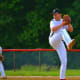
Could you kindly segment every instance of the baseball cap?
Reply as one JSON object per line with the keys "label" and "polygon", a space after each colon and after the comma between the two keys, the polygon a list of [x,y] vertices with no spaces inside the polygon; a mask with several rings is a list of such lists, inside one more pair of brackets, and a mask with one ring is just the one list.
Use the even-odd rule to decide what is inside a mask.
{"label": "baseball cap", "polygon": [[52,14],[59,13],[61,13],[60,9],[56,8],[57,9],[53,9]]}

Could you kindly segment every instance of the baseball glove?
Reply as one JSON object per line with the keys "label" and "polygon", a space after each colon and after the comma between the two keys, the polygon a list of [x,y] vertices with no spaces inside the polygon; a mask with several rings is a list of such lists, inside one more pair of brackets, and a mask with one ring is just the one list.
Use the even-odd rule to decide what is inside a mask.
{"label": "baseball glove", "polygon": [[64,15],[63,18],[64,25],[67,25],[71,23],[71,19],[69,15]]}
{"label": "baseball glove", "polygon": [[4,62],[2,61],[4,61],[4,56],[0,55],[0,61]]}

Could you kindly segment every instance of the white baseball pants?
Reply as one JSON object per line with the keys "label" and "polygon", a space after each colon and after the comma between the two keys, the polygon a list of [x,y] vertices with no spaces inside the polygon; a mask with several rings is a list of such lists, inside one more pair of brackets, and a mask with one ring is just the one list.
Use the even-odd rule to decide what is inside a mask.
{"label": "white baseball pants", "polygon": [[62,33],[62,32],[58,33],[54,33],[54,35],[53,36],[49,38],[49,42],[51,46],[55,49],[56,49],[57,52],[61,62],[60,73],[60,79],[65,79],[65,75],[67,64],[67,56],[66,49],[62,40],[63,40]]}
{"label": "white baseball pants", "polygon": [[68,46],[68,44],[72,41],[71,38],[66,30],[67,29],[63,29],[62,37],[67,46]]}
{"label": "white baseball pants", "polygon": [[1,77],[5,77],[5,74],[3,65],[1,61],[0,60],[0,65]]}

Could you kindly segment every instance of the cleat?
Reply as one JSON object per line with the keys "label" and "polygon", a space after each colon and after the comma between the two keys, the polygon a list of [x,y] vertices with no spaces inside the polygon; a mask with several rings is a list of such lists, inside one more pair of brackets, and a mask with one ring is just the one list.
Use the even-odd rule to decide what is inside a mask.
{"label": "cleat", "polygon": [[73,40],[68,44],[67,48],[69,49],[73,49],[72,48],[75,43],[75,39],[71,39]]}
{"label": "cleat", "polygon": [[4,77],[0,77],[3,79],[7,79],[7,77],[5,75]]}

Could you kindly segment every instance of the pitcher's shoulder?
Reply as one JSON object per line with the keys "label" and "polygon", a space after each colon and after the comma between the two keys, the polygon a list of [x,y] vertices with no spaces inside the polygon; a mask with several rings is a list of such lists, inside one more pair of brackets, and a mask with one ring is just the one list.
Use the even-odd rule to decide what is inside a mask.
{"label": "pitcher's shoulder", "polygon": [[53,19],[51,19],[50,23],[54,23],[56,21]]}

